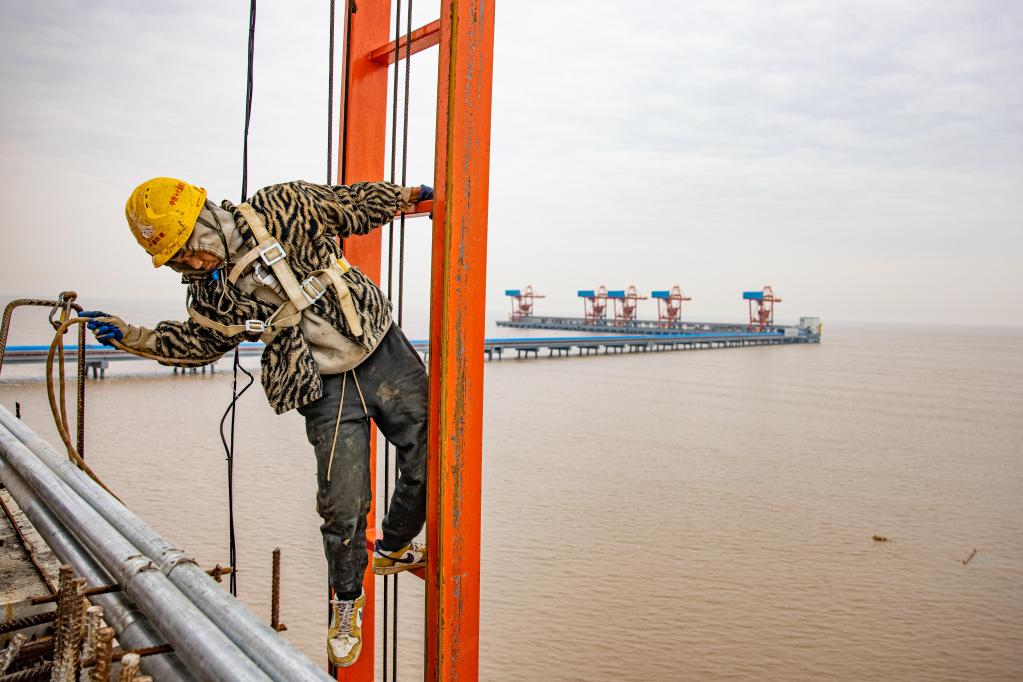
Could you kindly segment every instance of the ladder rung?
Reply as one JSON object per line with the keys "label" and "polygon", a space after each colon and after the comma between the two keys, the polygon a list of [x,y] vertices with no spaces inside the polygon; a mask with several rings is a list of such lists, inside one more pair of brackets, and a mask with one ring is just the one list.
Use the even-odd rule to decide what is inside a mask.
{"label": "ladder rung", "polygon": [[[439,19],[412,31],[410,47],[406,48],[409,36],[402,36],[398,41],[398,59],[404,59],[408,49],[409,54],[414,54],[440,43],[440,23]],[[384,64],[391,64],[395,62],[395,40],[370,52],[370,60]]]}

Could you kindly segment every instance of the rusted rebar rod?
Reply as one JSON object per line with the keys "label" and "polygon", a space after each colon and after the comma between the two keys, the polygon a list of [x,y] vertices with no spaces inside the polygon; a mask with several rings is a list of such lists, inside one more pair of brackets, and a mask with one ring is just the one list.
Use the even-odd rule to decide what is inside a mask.
{"label": "rusted rebar rod", "polygon": [[75,578],[72,567],[65,565],[60,568],[58,611],[56,623],[56,636],[54,652],[54,670],[51,680],[55,682],[75,682],[80,654],[84,622],[84,612],[86,601],[83,596],[85,580],[81,578]]}
{"label": "rusted rebar rod", "polygon": [[[145,648],[132,650],[125,650],[117,648],[111,650],[109,657],[112,662],[118,662],[125,656],[129,654],[134,654],[144,658],[150,656],[169,653],[173,652],[173,647],[168,644],[163,644]],[[82,668],[89,668],[97,665],[98,658],[94,657],[87,658],[83,657],[80,662]]]}
{"label": "rusted rebar rod", "polygon": [[280,582],[281,560],[281,549],[278,547],[273,550],[272,557],[272,572],[271,615],[270,625],[275,631],[280,632],[286,630],[287,626],[280,622]]}
{"label": "rusted rebar rod", "polygon": [[[122,588],[116,584],[107,584],[86,589],[83,595],[87,597],[121,591]],[[205,571],[212,577],[220,583],[220,576],[227,575],[233,572],[232,567],[221,567],[219,564],[212,569]],[[57,595],[37,595],[29,598],[31,604],[34,605],[56,602],[58,598]],[[0,625],[0,633],[2,633],[2,625]]]}
{"label": "rusted rebar rod", "polygon": [[52,622],[56,619],[56,611],[55,610],[35,614],[21,618],[16,619],[0,624],[0,635],[9,633],[47,623]]}
{"label": "rusted rebar rod", "polygon": [[[95,652],[92,662],[92,668],[89,674],[89,682],[109,682],[111,665],[112,642],[115,634],[113,628],[105,627],[100,629],[97,633]],[[82,662],[83,669],[87,665],[84,659]]]}
{"label": "rusted rebar rod", "polygon": [[141,658],[138,654],[132,653],[126,653],[121,660],[121,666],[119,678],[119,682],[132,682],[139,672]]}
{"label": "rusted rebar rod", "polygon": [[49,679],[52,672],[52,662],[46,661],[39,665],[31,668],[21,670],[13,673],[0,676],[0,682],[32,682]]}
{"label": "rusted rebar rod", "polygon": [[7,647],[0,653],[0,674],[5,673],[8,668],[18,655],[24,645],[28,641],[28,637],[22,633],[18,633],[13,636],[9,642]]}

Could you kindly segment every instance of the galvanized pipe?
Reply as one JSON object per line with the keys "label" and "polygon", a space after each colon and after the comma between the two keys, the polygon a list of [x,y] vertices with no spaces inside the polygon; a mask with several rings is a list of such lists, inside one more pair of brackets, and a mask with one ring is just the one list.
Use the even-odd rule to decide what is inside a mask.
{"label": "galvanized pipe", "polygon": [[62,481],[7,429],[0,429],[0,453],[45,502],[57,519],[73,533],[124,589],[126,593],[151,620],[196,678],[212,682],[235,680],[269,681],[269,677],[163,575],[159,570],[76,493]]}
{"label": "galvanized pipe", "polygon": [[242,604],[224,591],[191,558],[172,546],[143,521],[57,452],[37,434],[0,405],[0,423],[29,449],[129,542],[145,555],[211,620],[241,649],[272,678],[281,682],[324,682],[332,679]]}
{"label": "galvanized pipe", "polygon": [[[93,585],[104,585],[114,583],[110,575],[53,516],[36,494],[13,469],[0,457],[0,478],[32,525],[61,561],[72,566],[77,574]],[[104,620],[113,627],[122,646],[128,649],[140,649],[163,644],[164,640],[142,613],[123,593],[109,593],[90,597],[90,601],[104,608]],[[194,678],[175,654],[147,657],[144,664],[147,671],[162,682],[192,682]]]}

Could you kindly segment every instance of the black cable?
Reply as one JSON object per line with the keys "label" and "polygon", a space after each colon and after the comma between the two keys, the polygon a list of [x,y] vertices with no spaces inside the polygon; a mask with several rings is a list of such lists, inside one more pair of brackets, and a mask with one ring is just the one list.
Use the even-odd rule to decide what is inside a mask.
{"label": "black cable", "polygon": [[[243,395],[254,382],[254,376],[241,366],[238,346],[234,350],[232,397],[230,404],[221,418],[219,430],[227,461],[228,508],[229,524],[229,559],[232,569],[229,582],[231,595],[237,596],[237,552],[234,516],[234,497],[233,484],[236,413],[238,399]],[[243,140],[242,180],[241,187],[241,201],[245,202],[247,191],[248,143],[252,105],[254,79],[253,74],[256,16],[256,0],[251,0],[250,8],[245,115]],[[239,369],[250,379],[242,390],[238,391],[238,374]],[[224,435],[224,424],[230,414],[230,440]]]}
{"label": "black cable", "polygon": [[[333,130],[333,99],[336,21],[335,16],[335,0],[329,0],[328,82],[327,133],[327,154],[326,163],[327,167],[326,180],[328,185],[332,184],[333,152],[332,142]],[[328,628],[332,615],[331,601],[334,595],[328,579],[327,590],[327,614]],[[328,660],[328,673],[332,678],[336,678],[336,666]],[[343,148],[338,151],[343,156]],[[347,61],[347,46],[345,55]]]}
{"label": "black cable", "polygon": [[[396,0],[394,31],[394,62],[392,94],[390,181],[393,186],[396,178],[397,115],[398,77],[397,65],[398,61],[401,18],[401,0]],[[389,586],[391,581],[389,576],[384,576],[383,587],[383,614],[382,671],[383,679],[386,680],[388,668],[389,606]],[[389,221],[388,232],[387,265],[387,295],[389,300],[393,300],[394,266],[394,220],[393,215]],[[390,469],[391,453],[390,442],[385,439],[384,456],[384,515],[388,512],[390,497],[390,484],[391,476]],[[395,656],[392,662],[396,662]]]}
{"label": "black cable", "polygon": [[335,0],[330,0],[329,23],[328,73],[327,134],[327,164],[326,181],[328,185],[332,184],[332,157],[333,101],[335,37]]}
{"label": "black cable", "polygon": [[251,0],[250,11],[247,70],[247,79],[243,147],[242,181],[241,192],[241,202],[245,201],[247,197],[248,140],[252,106],[254,80],[253,75],[256,17],[256,0]]}

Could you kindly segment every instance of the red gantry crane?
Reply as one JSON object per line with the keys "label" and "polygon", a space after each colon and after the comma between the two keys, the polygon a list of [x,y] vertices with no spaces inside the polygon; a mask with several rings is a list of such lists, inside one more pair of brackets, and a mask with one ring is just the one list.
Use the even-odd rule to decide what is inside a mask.
{"label": "red gantry crane", "polygon": [[680,321],[682,306],[682,302],[693,300],[689,297],[684,295],[681,290],[679,285],[674,285],[670,291],[666,290],[651,291],[651,297],[658,301],[658,316],[659,326],[663,327],[667,327]]}
{"label": "red gantry crane", "polygon": [[587,324],[596,324],[602,322],[606,319],[608,293],[606,287],[602,285],[595,290],[578,290],[577,295],[583,299],[584,307],[584,318]]}
{"label": "red gantry crane", "polygon": [[647,300],[648,297],[639,295],[638,291],[635,286],[631,286],[626,290],[617,290],[607,292],[607,297],[613,301],[614,313],[614,324],[621,326],[626,325],[637,320],[638,301],[643,300]]}
{"label": "red gantry crane", "polygon": [[512,311],[509,319],[513,321],[517,321],[533,315],[534,299],[538,299],[545,298],[545,295],[535,293],[531,285],[527,285],[524,290],[516,289],[511,289],[505,290],[505,295],[511,298]]}
{"label": "red gantry crane", "polygon": [[769,330],[774,324],[774,304],[779,303],[783,300],[774,294],[771,285],[766,285],[762,291],[743,291],[743,299],[749,301],[749,331],[757,331],[761,332]]}

